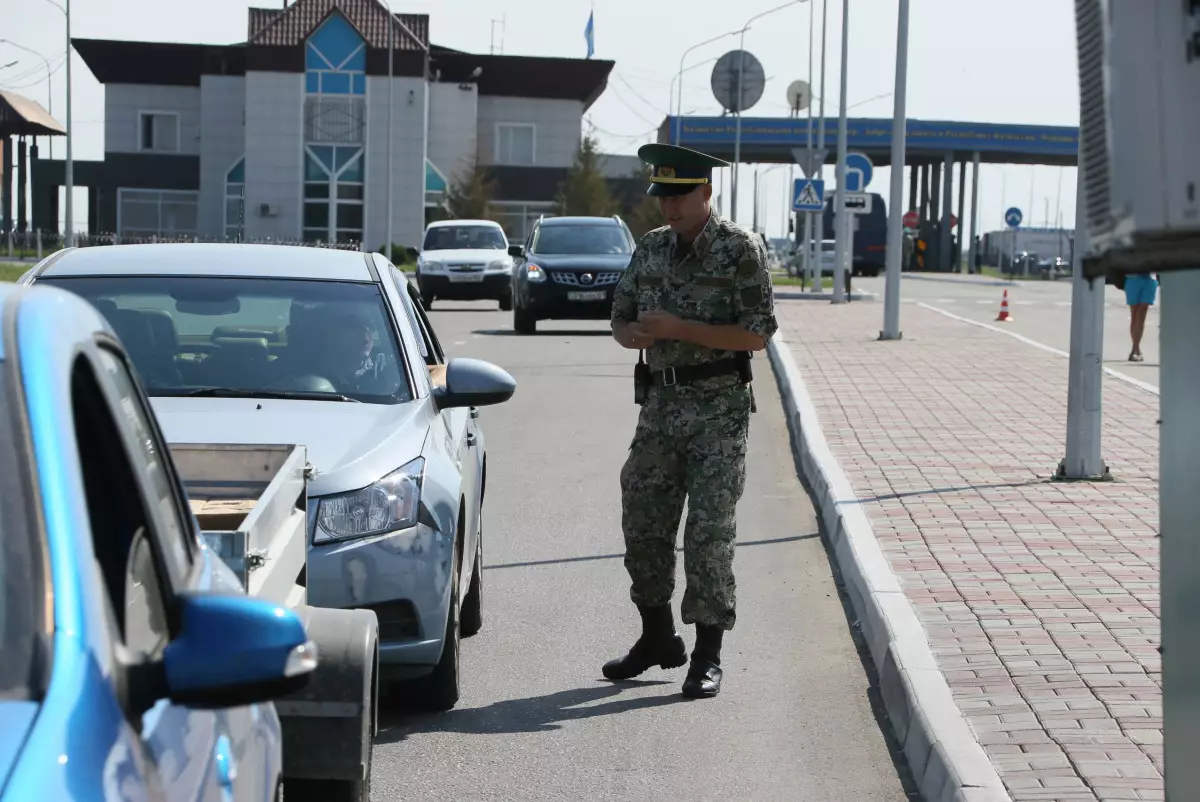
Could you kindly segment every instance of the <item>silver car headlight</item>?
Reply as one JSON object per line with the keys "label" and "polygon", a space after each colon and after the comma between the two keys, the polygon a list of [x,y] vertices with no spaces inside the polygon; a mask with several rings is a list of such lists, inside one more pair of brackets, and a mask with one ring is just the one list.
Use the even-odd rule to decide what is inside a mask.
{"label": "silver car headlight", "polygon": [[415,526],[417,522],[425,460],[417,458],[367,488],[320,499],[313,542],[318,544],[366,537]]}
{"label": "silver car headlight", "polygon": [[512,269],[512,261],[505,259],[493,260],[488,264],[486,270],[492,272],[506,272]]}
{"label": "silver car headlight", "polygon": [[441,272],[445,269],[442,263],[435,261],[427,261],[422,264],[422,272]]}

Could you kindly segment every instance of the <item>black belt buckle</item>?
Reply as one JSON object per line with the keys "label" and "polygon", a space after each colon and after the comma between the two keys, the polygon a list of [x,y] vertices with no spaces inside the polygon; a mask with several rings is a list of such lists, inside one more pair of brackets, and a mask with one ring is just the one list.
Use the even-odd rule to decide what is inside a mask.
{"label": "black belt buckle", "polygon": [[661,370],[662,380],[662,387],[668,387],[674,386],[677,384],[675,368],[672,366],[667,366]]}

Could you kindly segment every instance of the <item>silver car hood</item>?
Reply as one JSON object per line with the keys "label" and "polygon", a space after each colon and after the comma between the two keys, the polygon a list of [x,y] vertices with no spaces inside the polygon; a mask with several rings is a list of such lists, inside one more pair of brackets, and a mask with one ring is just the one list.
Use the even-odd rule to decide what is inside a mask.
{"label": "silver car hood", "polygon": [[391,405],[322,401],[154,397],[150,400],[168,443],[271,444],[303,444],[316,473],[308,486],[311,497],[360,489],[373,483],[421,455],[430,419],[425,405],[419,402]]}

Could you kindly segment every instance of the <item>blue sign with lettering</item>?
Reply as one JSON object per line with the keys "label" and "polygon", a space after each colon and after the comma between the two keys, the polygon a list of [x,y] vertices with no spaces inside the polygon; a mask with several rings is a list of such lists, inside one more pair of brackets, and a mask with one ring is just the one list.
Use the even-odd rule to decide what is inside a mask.
{"label": "blue sign with lettering", "polygon": [[[930,121],[908,119],[906,123],[907,147],[910,152],[981,152],[986,160],[990,153],[1020,153],[1035,156],[1055,157],[1056,162],[1076,161],[1079,148],[1078,127]],[[802,147],[808,139],[808,120],[804,118],[757,118],[743,117],[741,123],[741,147]],[[732,146],[736,135],[736,121],[731,117],[673,117],[668,117],[666,130],[674,134],[678,121],[681,146],[703,150]],[[892,119],[852,118],[847,121],[847,148],[858,151],[890,152],[893,123]],[[837,119],[826,120],[826,140],[833,140],[837,131]],[[819,120],[814,118],[812,122],[814,141],[819,146],[817,139]]]}

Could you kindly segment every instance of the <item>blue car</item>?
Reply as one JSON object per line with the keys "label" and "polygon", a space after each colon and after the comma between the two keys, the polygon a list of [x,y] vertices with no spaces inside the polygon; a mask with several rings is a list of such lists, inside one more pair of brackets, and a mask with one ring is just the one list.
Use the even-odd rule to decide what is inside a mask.
{"label": "blue car", "polygon": [[281,794],[281,725],[271,700],[303,690],[316,666],[316,652],[298,615],[283,607],[245,594],[232,571],[203,545],[164,440],[126,355],[103,316],[76,295],[52,287],[0,287],[0,802],[77,802],[83,800],[271,800]]}

